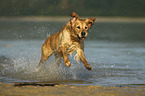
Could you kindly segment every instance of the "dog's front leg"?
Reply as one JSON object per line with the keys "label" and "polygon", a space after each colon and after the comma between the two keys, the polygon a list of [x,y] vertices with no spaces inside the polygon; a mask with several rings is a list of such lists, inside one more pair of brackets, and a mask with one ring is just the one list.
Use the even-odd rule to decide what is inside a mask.
{"label": "dog's front leg", "polygon": [[71,64],[68,57],[67,50],[66,52],[65,47],[61,47],[60,49],[63,56],[64,61],[65,65],[65,66],[70,67]]}
{"label": "dog's front leg", "polygon": [[78,57],[76,58],[79,60],[83,63],[86,68],[86,69],[91,70],[92,69],[91,65],[89,65],[85,57],[84,51],[82,49],[78,49],[77,52]]}

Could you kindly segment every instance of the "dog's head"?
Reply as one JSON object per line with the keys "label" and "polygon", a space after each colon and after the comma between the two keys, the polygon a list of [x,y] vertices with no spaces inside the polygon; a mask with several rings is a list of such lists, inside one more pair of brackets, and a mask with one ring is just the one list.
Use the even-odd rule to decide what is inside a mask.
{"label": "dog's head", "polygon": [[88,35],[88,31],[91,27],[93,24],[95,20],[94,16],[93,18],[84,19],[80,19],[78,15],[77,14],[73,12],[71,15],[71,17],[73,17],[70,21],[72,30],[73,30],[71,34],[73,37],[76,37],[80,39],[80,40],[84,40],[87,36]]}

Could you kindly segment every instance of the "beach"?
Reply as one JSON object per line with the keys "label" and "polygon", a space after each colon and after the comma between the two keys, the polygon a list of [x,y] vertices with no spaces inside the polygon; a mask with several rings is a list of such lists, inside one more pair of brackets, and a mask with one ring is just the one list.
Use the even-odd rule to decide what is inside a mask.
{"label": "beach", "polygon": [[88,86],[79,85],[75,86],[69,85],[64,85],[48,86],[25,86],[17,87],[19,86],[14,86],[14,84],[6,84],[0,83],[0,96],[30,96],[28,95],[35,96],[66,96],[144,96],[145,94],[145,87],[120,87],[122,86],[116,87],[111,87],[95,86],[90,85]]}

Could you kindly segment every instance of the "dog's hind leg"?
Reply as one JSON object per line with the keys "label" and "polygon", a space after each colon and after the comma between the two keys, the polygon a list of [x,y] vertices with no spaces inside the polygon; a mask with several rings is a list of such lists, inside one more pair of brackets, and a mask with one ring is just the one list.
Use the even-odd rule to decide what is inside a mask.
{"label": "dog's hind leg", "polygon": [[53,51],[49,48],[42,47],[42,52],[41,59],[38,66],[37,65],[36,71],[38,71],[40,66],[53,54]]}
{"label": "dog's hind leg", "polygon": [[56,61],[55,61],[58,66],[60,66],[61,62],[61,57],[62,57],[60,53],[54,53]]}

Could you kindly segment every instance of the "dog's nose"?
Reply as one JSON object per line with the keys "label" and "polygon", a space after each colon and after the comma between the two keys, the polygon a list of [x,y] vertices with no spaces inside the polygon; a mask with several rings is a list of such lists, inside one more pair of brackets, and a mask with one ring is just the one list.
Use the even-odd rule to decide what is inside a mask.
{"label": "dog's nose", "polygon": [[84,36],[85,36],[86,32],[81,32],[81,35]]}

